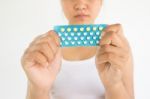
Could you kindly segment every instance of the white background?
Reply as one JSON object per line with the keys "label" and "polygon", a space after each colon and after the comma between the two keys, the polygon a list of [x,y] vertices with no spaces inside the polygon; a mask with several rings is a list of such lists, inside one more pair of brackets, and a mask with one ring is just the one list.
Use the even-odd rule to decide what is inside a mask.
{"label": "white background", "polygon": [[[59,24],[67,24],[67,23],[63,15],[59,4],[59,0],[0,0],[0,99],[25,99],[27,82],[25,74],[21,66],[20,61],[21,56],[23,52],[29,43],[38,35],[46,32],[51,29],[54,25]],[[150,86],[150,63],[149,65],[150,59],[150,30],[150,0],[104,0],[105,2],[104,6],[96,22],[97,23],[105,23],[109,24],[116,23],[121,23],[123,26],[125,34],[129,41],[133,51],[134,61],[134,71],[135,79],[134,77],[135,93],[136,99],[150,99],[150,92],[149,94]]]}

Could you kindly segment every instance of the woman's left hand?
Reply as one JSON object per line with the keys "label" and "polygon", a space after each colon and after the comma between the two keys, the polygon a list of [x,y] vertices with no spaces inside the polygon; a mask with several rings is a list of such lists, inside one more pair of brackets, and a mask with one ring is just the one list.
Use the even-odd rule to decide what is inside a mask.
{"label": "woman's left hand", "polygon": [[96,61],[95,61],[98,72],[101,79],[104,85],[105,89],[109,89],[108,90],[120,84],[122,84],[127,91],[131,96],[133,93],[133,64],[131,50],[127,40],[124,35],[123,32],[123,30],[120,24],[116,24],[112,25],[108,25],[106,29],[105,28],[102,34],[102,39],[101,37],[99,48],[96,54]]}

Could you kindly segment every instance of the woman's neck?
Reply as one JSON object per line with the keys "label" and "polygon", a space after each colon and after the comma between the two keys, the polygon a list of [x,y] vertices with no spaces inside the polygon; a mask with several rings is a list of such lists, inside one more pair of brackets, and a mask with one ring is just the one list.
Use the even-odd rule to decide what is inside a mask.
{"label": "woman's neck", "polygon": [[62,48],[62,50],[63,58],[67,60],[82,60],[87,59],[95,55],[97,50],[97,47],[72,47],[68,48]]}

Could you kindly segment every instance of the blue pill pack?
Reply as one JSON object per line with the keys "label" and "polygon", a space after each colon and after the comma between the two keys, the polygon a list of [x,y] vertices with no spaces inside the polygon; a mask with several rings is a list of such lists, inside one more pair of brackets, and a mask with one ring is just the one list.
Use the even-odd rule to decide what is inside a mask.
{"label": "blue pill pack", "polygon": [[107,24],[91,24],[85,25],[86,24],[82,25],[62,25],[54,26],[54,30],[58,35],[60,38],[60,46],[63,47],[71,47],[86,46],[98,46],[99,44],[100,38],[101,40],[101,34],[103,30],[107,27]]}

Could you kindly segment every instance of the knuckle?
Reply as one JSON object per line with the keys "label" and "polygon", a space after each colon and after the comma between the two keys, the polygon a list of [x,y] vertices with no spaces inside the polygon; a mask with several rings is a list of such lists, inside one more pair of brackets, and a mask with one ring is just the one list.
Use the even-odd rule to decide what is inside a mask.
{"label": "knuckle", "polygon": [[116,29],[117,27],[118,31],[122,31],[122,25],[120,24],[116,24]]}
{"label": "knuckle", "polygon": [[49,36],[54,37],[54,38],[59,37],[57,33],[53,30],[50,30],[49,35]]}
{"label": "knuckle", "polygon": [[55,33],[55,31],[53,30],[52,30],[48,31],[48,33],[49,35]]}
{"label": "knuckle", "polygon": [[46,43],[42,43],[41,46],[42,49],[44,49],[48,46],[47,45]]}
{"label": "knuckle", "polygon": [[49,36],[48,38],[47,36],[47,40],[49,44],[54,43],[55,45],[54,38],[51,37],[53,36]]}
{"label": "knuckle", "polygon": [[117,22],[116,27],[121,28],[122,26],[119,22],[118,24]]}
{"label": "knuckle", "polygon": [[29,54],[35,56],[33,57],[38,57],[39,55],[40,54],[36,51],[34,51]]}
{"label": "knuckle", "polygon": [[41,43],[42,41],[47,42],[52,41],[53,38],[49,35],[46,36],[40,39]]}
{"label": "knuckle", "polygon": [[47,36],[44,38],[46,42],[51,42],[52,41],[52,37],[51,36]]}
{"label": "knuckle", "polygon": [[58,35],[55,31],[52,30],[52,33],[50,34],[53,39],[54,42],[55,40],[55,42],[59,47],[60,43],[59,45],[60,39]]}

